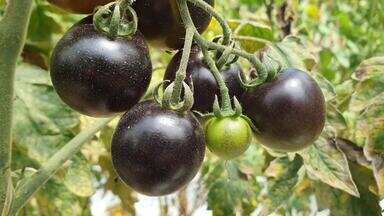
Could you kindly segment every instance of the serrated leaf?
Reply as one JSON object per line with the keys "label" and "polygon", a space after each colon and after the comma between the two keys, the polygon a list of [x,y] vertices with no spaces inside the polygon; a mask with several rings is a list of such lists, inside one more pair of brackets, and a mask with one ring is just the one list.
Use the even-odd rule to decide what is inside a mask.
{"label": "serrated leaf", "polygon": [[298,153],[302,156],[304,161],[304,165],[306,169],[310,176],[312,175],[320,180],[325,183],[331,186],[342,190],[354,196],[359,197],[359,192],[352,178],[349,168],[347,159],[344,153],[337,148],[331,141],[325,138],[320,137],[313,145],[304,150]]}
{"label": "serrated leaf", "polygon": [[378,152],[384,152],[384,72],[384,57],[375,57],[364,61],[363,61],[356,71],[355,74],[355,78],[357,82],[355,86],[355,91],[350,100],[349,109],[345,114],[349,119],[350,130],[349,133],[350,134],[349,138],[359,145],[362,146],[369,144],[371,148]]}
{"label": "serrated leaf", "polygon": [[381,100],[384,96],[384,57],[376,57],[363,61],[356,71],[355,76],[358,82],[355,86],[355,92],[352,96],[350,104],[350,111],[357,113],[361,112],[368,106],[377,102],[377,100]]}
{"label": "serrated leaf", "polygon": [[359,216],[363,216],[368,215],[377,216],[381,215],[380,212],[379,201],[377,197],[370,191],[370,187],[375,183],[372,174],[371,170],[353,163],[350,163],[352,174],[355,180],[361,194],[359,198],[354,197],[344,192],[333,188],[323,183],[319,182],[315,182],[314,185],[317,199],[320,209],[329,209],[332,215],[348,216],[350,215]]}

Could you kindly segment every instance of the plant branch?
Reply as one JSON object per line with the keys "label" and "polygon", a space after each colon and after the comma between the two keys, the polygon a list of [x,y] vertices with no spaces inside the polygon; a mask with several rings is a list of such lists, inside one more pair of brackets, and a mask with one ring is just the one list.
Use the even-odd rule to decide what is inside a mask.
{"label": "plant branch", "polygon": [[[186,0],[193,3],[204,10],[216,19],[220,24],[223,30],[224,36],[225,41],[228,37],[228,43],[231,38],[231,30],[228,24],[225,19],[221,17],[221,15],[214,10],[209,4],[202,0]],[[191,17],[189,13],[188,14],[180,12],[182,16],[183,22],[188,21],[189,25],[193,25],[195,32],[195,38],[198,42],[202,46],[209,49],[214,49],[223,52],[227,49],[227,46],[207,41],[200,35],[194,25]],[[231,53],[232,54],[239,56],[246,59],[252,63],[256,68],[260,72],[266,71],[261,62],[255,55],[247,52],[240,49],[232,48]]]}
{"label": "plant branch", "polygon": [[221,74],[215,63],[213,59],[210,55],[208,51],[209,50],[203,49],[204,59],[207,64],[211,70],[211,71],[215,78],[218,84],[220,92],[222,104],[222,110],[226,112],[231,112],[233,111],[231,105],[231,99],[229,93],[228,87],[227,87],[222,75]]}
{"label": "plant branch", "polygon": [[224,45],[228,45],[230,43],[231,39],[232,32],[231,29],[228,24],[223,17],[212,8],[209,4],[202,0],[187,0],[190,2],[194,4],[202,9],[208,13],[212,16],[218,21],[221,26],[223,30],[223,43]]}
{"label": "plant branch", "polygon": [[57,170],[61,168],[63,164],[78,152],[85,143],[91,139],[94,135],[96,133],[107,125],[108,123],[114,119],[114,117],[111,118],[103,119],[97,121],[93,126],[81,132],[56,153],[31,177],[24,183],[16,189],[16,196],[14,202],[13,202],[11,211],[12,215],[17,213],[42,186],[55,174]]}
{"label": "plant branch", "polygon": [[13,113],[12,109],[13,105],[14,89],[14,77],[17,60],[21,52],[24,45],[32,7],[32,0],[9,0],[6,9],[4,16],[0,21],[0,213],[4,213],[8,211],[4,208],[10,204],[9,189],[12,185],[11,177],[10,176],[11,170],[10,166],[11,162],[11,139],[12,117]]}
{"label": "plant branch", "polygon": [[180,101],[180,97],[182,90],[183,86],[183,82],[186,77],[186,73],[188,65],[191,49],[193,41],[194,32],[194,28],[188,27],[190,28],[186,28],[186,33],[183,51],[178,71],[177,71],[174,83],[175,83],[174,88],[172,95],[172,101],[175,105],[176,104]]}

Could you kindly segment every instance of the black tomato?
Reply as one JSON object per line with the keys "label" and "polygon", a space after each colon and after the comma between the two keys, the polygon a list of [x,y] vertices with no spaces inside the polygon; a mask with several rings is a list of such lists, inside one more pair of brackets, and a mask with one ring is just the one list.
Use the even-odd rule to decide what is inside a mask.
{"label": "black tomato", "polygon": [[97,31],[92,24],[92,17],[88,17],[83,20],[71,28],[58,43],[53,52],[51,60],[51,76],[54,87],[62,100],[72,108],[83,114],[95,117],[100,117],[107,116],[126,111],[138,102],[145,92],[150,82],[152,71],[152,65],[147,44],[139,31],[133,36],[131,40],[120,38],[112,40]]}
{"label": "black tomato", "polygon": [[63,9],[73,13],[86,14],[91,14],[97,6],[105,5],[106,4],[113,1],[114,0],[47,0],[51,3]]}
{"label": "black tomato", "polygon": [[[202,54],[200,50],[197,46],[193,46],[191,51],[190,58],[188,63],[186,81],[189,85],[193,84],[194,94],[194,105],[192,109],[203,113],[207,112],[211,112],[214,100],[216,95],[220,96],[219,88],[215,78],[211,72],[208,66],[203,62],[203,58]],[[239,99],[244,92],[239,79],[239,74],[243,73],[241,67],[237,64],[233,64],[228,68],[221,72],[228,88],[231,99],[234,95]],[[172,81],[174,80],[181,61],[182,51],[179,51],[172,59],[167,68],[164,78],[164,80],[168,80]]]}
{"label": "black tomato", "polygon": [[169,110],[163,108],[153,101],[147,101],[138,104],[125,114],[120,121],[113,136],[111,149],[113,165],[120,178],[135,190],[141,193],[152,196],[160,196],[172,193],[189,183],[197,173],[203,161],[205,154],[205,147],[204,132],[200,124],[191,112],[182,114]]}
{"label": "black tomato", "polygon": [[[161,46],[166,46],[175,49],[181,48],[183,44],[183,39],[185,36],[185,30],[182,23],[176,0],[138,0],[134,2],[133,6],[139,18],[139,30],[145,35],[146,39],[151,41]],[[208,26],[211,20],[211,16],[203,10],[189,3],[188,5],[193,22],[200,33],[204,32]],[[213,6],[214,4],[214,0],[203,0]]]}
{"label": "black tomato", "polygon": [[257,88],[246,92],[243,96],[241,101],[246,115],[251,119],[259,131],[256,136],[260,143],[272,149],[283,151],[295,151],[303,149],[314,142],[319,136],[324,128],[326,112],[324,96],[320,88],[314,79],[306,73],[297,69],[286,69],[280,73],[275,80],[264,84]]}

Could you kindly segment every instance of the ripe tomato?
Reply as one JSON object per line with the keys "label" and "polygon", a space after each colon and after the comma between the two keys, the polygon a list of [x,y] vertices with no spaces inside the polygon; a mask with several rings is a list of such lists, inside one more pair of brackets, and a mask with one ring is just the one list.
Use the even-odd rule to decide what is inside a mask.
{"label": "ripe tomato", "polygon": [[104,5],[113,1],[114,0],[47,0],[51,3],[61,8],[70,12],[82,14],[89,14],[93,13],[94,9],[98,6]]}
{"label": "ripe tomato", "polygon": [[[146,39],[162,46],[166,46],[173,49],[181,48],[183,44],[183,39],[185,36],[185,32],[179,12],[176,0],[138,0],[134,2],[133,6],[139,18],[139,28],[146,38]],[[188,3],[191,16],[197,29],[201,33],[205,31],[211,20],[211,16],[203,10],[189,3]],[[214,5],[214,0],[204,0],[212,6]]]}
{"label": "ripe tomato", "polygon": [[316,81],[306,73],[297,69],[286,69],[273,81],[266,83],[255,89],[246,92],[241,99],[245,113],[251,119],[259,131],[256,136],[260,143],[272,149],[284,151],[297,151],[302,149],[313,143],[318,137],[324,128],[326,112],[324,96]]}
{"label": "ripe tomato", "polygon": [[210,151],[220,157],[224,159],[229,160],[239,156],[245,152],[248,148],[251,142],[252,136],[252,131],[247,121],[240,117],[231,117],[217,118],[215,117],[206,123],[206,139],[207,145]]}
{"label": "ripe tomato", "polygon": [[92,17],[88,17],[71,28],[58,43],[53,52],[51,60],[51,76],[54,87],[61,98],[64,102],[74,109],[86,115],[97,117],[107,116],[126,111],[138,102],[145,92],[150,82],[152,71],[152,66],[148,48],[143,36],[138,32],[133,36],[131,40],[120,38],[112,40],[103,34],[99,33],[94,27],[92,21]]}
{"label": "ripe tomato", "polygon": [[168,110],[163,108],[158,104],[152,101],[147,101],[138,104],[125,114],[120,121],[113,137],[111,150],[113,165],[118,174],[123,181],[137,191],[144,194],[152,196],[159,196],[169,194],[188,184],[197,173],[202,164],[205,154],[205,147],[204,132],[200,124],[191,112],[181,114],[174,111]]}
{"label": "ripe tomato", "polygon": [[[208,67],[203,61],[202,53],[198,47],[194,46],[191,51],[190,58],[188,63],[186,81],[191,86],[193,82],[194,94],[194,105],[192,109],[204,113],[211,112],[215,97],[215,95],[220,95],[219,88],[215,78]],[[237,64],[233,64],[228,68],[221,72],[228,88],[231,99],[234,95],[239,99],[244,92],[239,79],[239,74],[243,73],[241,67]],[[169,64],[165,73],[164,80],[169,80],[173,81],[175,79],[176,73],[179,67],[182,54],[182,51],[179,51],[173,58]]]}

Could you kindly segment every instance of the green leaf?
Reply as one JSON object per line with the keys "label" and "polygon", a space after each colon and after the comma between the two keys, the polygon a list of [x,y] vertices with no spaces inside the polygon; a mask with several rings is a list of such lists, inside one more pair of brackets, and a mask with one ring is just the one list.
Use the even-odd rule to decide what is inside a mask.
{"label": "green leaf", "polygon": [[[260,23],[254,21],[236,20],[228,20],[228,24],[233,32],[233,38],[240,43],[241,48],[251,53],[254,53],[259,50],[265,47],[269,42],[273,41],[273,33],[270,27]],[[215,36],[222,35],[222,31],[221,27],[217,21],[213,20],[208,31],[210,38],[214,38]]]}
{"label": "green leaf", "polygon": [[356,143],[361,146],[368,144],[376,151],[383,153],[384,151],[384,75],[384,57],[376,57],[363,61],[356,71],[355,76],[357,83],[355,86],[355,91],[351,98],[348,112],[344,113],[349,117],[349,122],[351,129],[350,134],[351,134],[350,138]]}
{"label": "green leaf", "polygon": [[316,65],[316,61],[314,56],[308,50],[301,40],[301,39],[297,37],[289,36],[282,41],[278,43],[272,44],[267,45],[263,50],[261,54],[261,58],[263,61],[263,55],[268,57],[275,61],[280,63],[283,69],[286,68],[295,68],[300,69],[306,71],[311,71],[314,66]]}
{"label": "green leaf", "polygon": [[331,186],[342,190],[348,193],[357,197],[359,196],[359,192],[352,178],[349,168],[347,159],[344,153],[340,150],[329,140],[325,138],[320,137],[313,145],[304,150],[298,153],[303,157],[305,167],[310,176],[312,176]]}
{"label": "green leaf", "polygon": [[[79,124],[78,114],[75,113],[64,104],[60,100],[53,88],[50,81],[49,73],[37,67],[26,64],[21,64],[17,69],[15,83],[15,92],[16,98],[14,104],[14,123],[13,127],[15,148],[15,159],[19,159],[30,164],[25,164],[14,162],[13,165],[24,166],[31,166],[37,169],[44,163],[65,144],[74,137],[74,131]],[[65,169],[60,170],[60,177],[63,177],[64,183],[71,192],[79,196],[91,196],[93,192],[91,171],[89,165],[82,155],[79,152],[72,160],[69,166]],[[13,167],[19,169],[24,167]]]}
{"label": "green leaf", "polygon": [[376,103],[377,100],[382,100],[384,93],[384,57],[376,57],[363,61],[356,71],[354,76],[358,82],[355,87],[355,92],[352,97],[350,105],[350,110],[354,112],[360,112],[364,110],[368,105]]}
{"label": "green leaf", "polygon": [[16,146],[24,152],[33,160],[40,164],[46,161],[64,144],[74,137],[72,130],[79,124],[78,115],[61,102],[50,83],[49,73],[37,67],[23,64],[17,68],[15,86],[15,90],[16,98],[14,104],[14,123],[13,130],[15,135],[14,140]]}
{"label": "green leaf", "polygon": [[265,170],[265,175],[272,178],[268,183],[268,189],[267,198],[265,194],[260,197],[261,201],[262,199],[263,213],[268,214],[275,212],[285,204],[289,201],[289,199],[293,194],[295,187],[299,181],[298,172],[302,166],[302,162],[300,158],[296,157],[292,162],[286,157],[278,158],[271,162],[270,166]]}
{"label": "green leaf", "polygon": [[208,190],[208,208],[213,211],[213,215],[234,215],[239,212],[243,215],[249,215],[254,211],[258,203],[257,198],[261,188],[256,178],[258,176],[262,174],[262,168],[264,167],[265,159],[263,148],[257,145],[251,145],[244,155],[233,161],[224,162],[211,157],[213,155],[208,155],[207,159],[202,168],[202,175],[204,180],[205,186]]}
{"label": "green leaf", "polygon": [[234,20],[230,20],[228,23],[235,33],[234,38],[240,43],[242,48],[246,50],[247,52],[254,53],[259,50],[265,47],[269,42],[273,41],[273,34],[272,30],[269,26],[251,21]]}
{"label": "green leaf", "polygon": [[[89,215],[89,200],[82,198],[78,198],[72,195],[72,193],[68,191],[66,187],[62,184],[55,180],[49,180],[46,184],[35,196],[39,211],[40,215],[58,215],[62,216],[85,215]],[[88,212],[88,214],[85,213]]]}
{"label": "green leaf", "polygon": [[373,176],[371,170],[353,163],[350,163],[352,174],[355,180],[360,192],[360,198],[354,197],[342,191],[333,189],[333,188],[323,183],[319,182],[314,183],[317,201],[320,208],[323,209],[329,209],[332,215],[349,216],[349,215],[360,216],[371,215],[369,216],[381,215],[380,212],[379,200],[377,196],[370,191],[371,186],[375,184],[375,181]]}
{"label": "green leaf", "polygon": [[78,196],[83,197],[89,197],[93,195],[95,191],[94,190],[92,182],[92,175],[90,167],[86,159],[82,156],[81,157],[77,156],[72,159],[72,160],[70,165],[67,170],[65,175],[63,184],[66,186],[69,191]]}
{"label": "green leaf", "polygon": [[245,183],[241,181],[237,181],[229,179],[220,179],[213,184],[209,191],[207,200],[208,204],[208,209],[212,210],[214,215],[220,216],[223,215],[236,215],[236,212],[239,211],[241,199],[246,191],[246,187]]}

